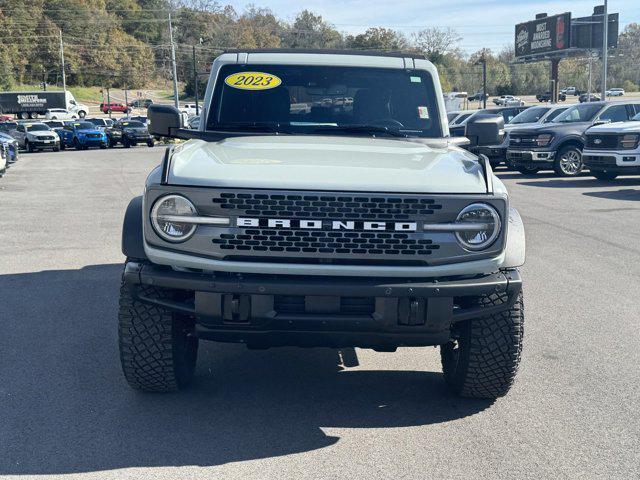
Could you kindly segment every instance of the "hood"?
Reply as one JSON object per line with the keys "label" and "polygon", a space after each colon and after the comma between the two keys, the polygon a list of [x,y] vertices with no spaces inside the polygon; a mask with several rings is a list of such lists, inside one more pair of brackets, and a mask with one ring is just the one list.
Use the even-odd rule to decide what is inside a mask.
{"label": "hood", "polygon": [[640,121],[629,121],[625,122],[621,122],[611,123],[599,125],[592,127],[588,130],[588,133],[621,133],[619,134],[628,133],[640,133]]}
{"label": "hood", "polygon": [[86,134],[104,134],[104,130],[99,128],[94,128],[90,129],[77,129],[76,131],[77,133]]}
{"label": "hood", "polygon": [[585,131],[591,124],[591,122],[558,123],[549,122],[551,123],[540,124],[536,123],[529,126],[516,126],[509,130],[510,134],[521,134],[519,135],[536,134],[539,132],[544,132],[551,131],[555,132],[566,131]]}
{"label": "hood", "polygon": [[395,140],[364,137],[311,136],[278,136],[232,137],[219,142],[207,142],[200,140],[191,140],[177,147],[171,161],[169,183],[187,185],[246,188],[393,192],[414,193],[418,192],[441,193],[485,193],[486,188],[481,168],[473,155],[457,147],[448,145],[444,142],[434,146],[410,140]]}
{"label": "hood", "polygon": [[56,132],[52,130],[48,130],[50,131],[27,131],[28,134],[34,137],[51,136],[55,136]]}

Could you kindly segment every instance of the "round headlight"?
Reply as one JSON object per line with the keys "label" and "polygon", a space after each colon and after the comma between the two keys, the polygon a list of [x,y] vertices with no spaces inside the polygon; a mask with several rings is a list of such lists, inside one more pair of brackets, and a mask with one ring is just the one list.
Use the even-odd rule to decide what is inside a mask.
{"label": "round headlight", "polygon": [[500,233],[501,223],[500,218],[497,212],[492,206],[481,203],[475,203],[464,208],[457,217],[456,222],[460,228],[456,232],[456,236],[459,242],[465,249],[475,251],[484,249],[490,246],[496,239]]}
{"label": "round headlight", "polygon": [[172,242],[181,242],[185,241],[192,236],[198,226],[193,223],[181,222],[181,217],[197,216],[197,211],[194,205],[186,198],[179,195],[168,195],[158,199],[151,210],[151,222],[157,234],[165,240]]}

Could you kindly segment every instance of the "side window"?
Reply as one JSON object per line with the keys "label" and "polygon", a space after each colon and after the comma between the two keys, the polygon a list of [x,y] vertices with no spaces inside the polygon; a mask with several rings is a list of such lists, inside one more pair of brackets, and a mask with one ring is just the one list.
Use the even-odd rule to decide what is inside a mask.
{"label": "side window", "polygon": [[518,112],[514,109],[506,109],[508,110],[503,110],[501,113],[504,119],[504,122],[507,123],[511,121],[515,116]]}
{"label": "side window", "polygon": [[612,122],[619,122],[628,120],[629,116],[627,110],[626,105],[614,105],[605,110],[599,117],[600,120],[608,120]]}
{"label": "side window", "polygon": [[19,132],[25,132],[25,127],[22,125],[18,125],[17,130]]}

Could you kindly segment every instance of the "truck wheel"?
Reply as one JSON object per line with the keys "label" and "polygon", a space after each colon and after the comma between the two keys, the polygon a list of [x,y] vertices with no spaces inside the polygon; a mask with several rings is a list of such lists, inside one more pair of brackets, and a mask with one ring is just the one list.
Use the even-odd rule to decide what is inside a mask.
{"label": "truck wheel", "polygon": [[147,146],[150,147],[154,147],[154,143],[155,144],[153,140],[152,139],[147,141]]}
{"label": "truck wheel", "polygon": [[106,113],[109,114],[113,113],[112,112],[111,108],[110,110],[109,108]]}
{"label": "truck wheel", "polygon": [[[445,381],[455,393],[465,397],[485,398],[494,399],[505,395],[513,384],[521,357],[524,329],[524,309],[521,292],[510,310],[488,317],[469,320],[456,324],[453,330],[455,340],[441,346],[441,359]],[[491,306],[508,300],[505,294],[495,294],[480,298],[480,303],[485,306]]]}
{"label": "truck wheel", "polygon": [[599,180],[606,181],[611,181],[615,179],[618,175],[616,173],[599,170],[592,170],[591,173],[593,176]]}
{"label": "truck wheel", "polygon": [[80,118],[85,118],[86,116],[86,112],[82,111],[79,111],[78,114]]}
{"label": "truck wheel", "polygon": [[563,148],[558,152],[557,157],[554,163],[554,169],[557,174],[563,176],[575,176],[580,174],[583,168],[582,156],[582,152],[577,146],[568,146]]}
{"label": "truck wheel", "polygon": [[517,170],[522,174],[525,175],[534,175],[538,173],[540,168],[534,167],[519,166]]}
{"label": "truck wheel", "polygon": [[29,114],[29,118],[31,119],[35,119],[38,118],[38,113],[36,112],[30,112]]}
{"label": "truck wheel", "polygon": [[28,118],[28,113],[24,112],[21,112],[17,115],[19,119],[23,119],[23,120]]}
{"label": "truck wheel", "polygon": [[[157,306],[141,302],[133,296],[127,286],[121,285],[118,319],[118,329],[120,356],[124,376],[131,387],[138,390],[162,392],[176,391],[187,386],[192,379],[197,357],[198,339],[192,335],[193,322],[188,319]],[[140,287],[140,296],[162,299],[171,297],[170,291],[148,286]]]}

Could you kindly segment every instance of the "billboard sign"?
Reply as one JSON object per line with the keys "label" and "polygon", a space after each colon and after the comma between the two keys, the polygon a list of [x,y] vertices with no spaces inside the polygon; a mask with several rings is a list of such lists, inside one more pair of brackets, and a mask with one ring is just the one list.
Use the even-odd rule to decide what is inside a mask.
{"label": "billboard sign", "polygon": [[[572,30],[571,39],[572,47],[584,49],[601,49],[603,41],[603,14],[595,14],[591,16],[572,19],[571,30]],[[619,13],[608,14],[608,47],[616,47],[618,42],[619,20]]]}
{"label": "billboard sign", "polygon": [[540,18],[535,20],[523,23],[517,24],[515,28],[515,53],[516,57],[525,57],[552,53],[564,50],[570,48],[570,34],[571,14],[567,12],[562,14]]}

